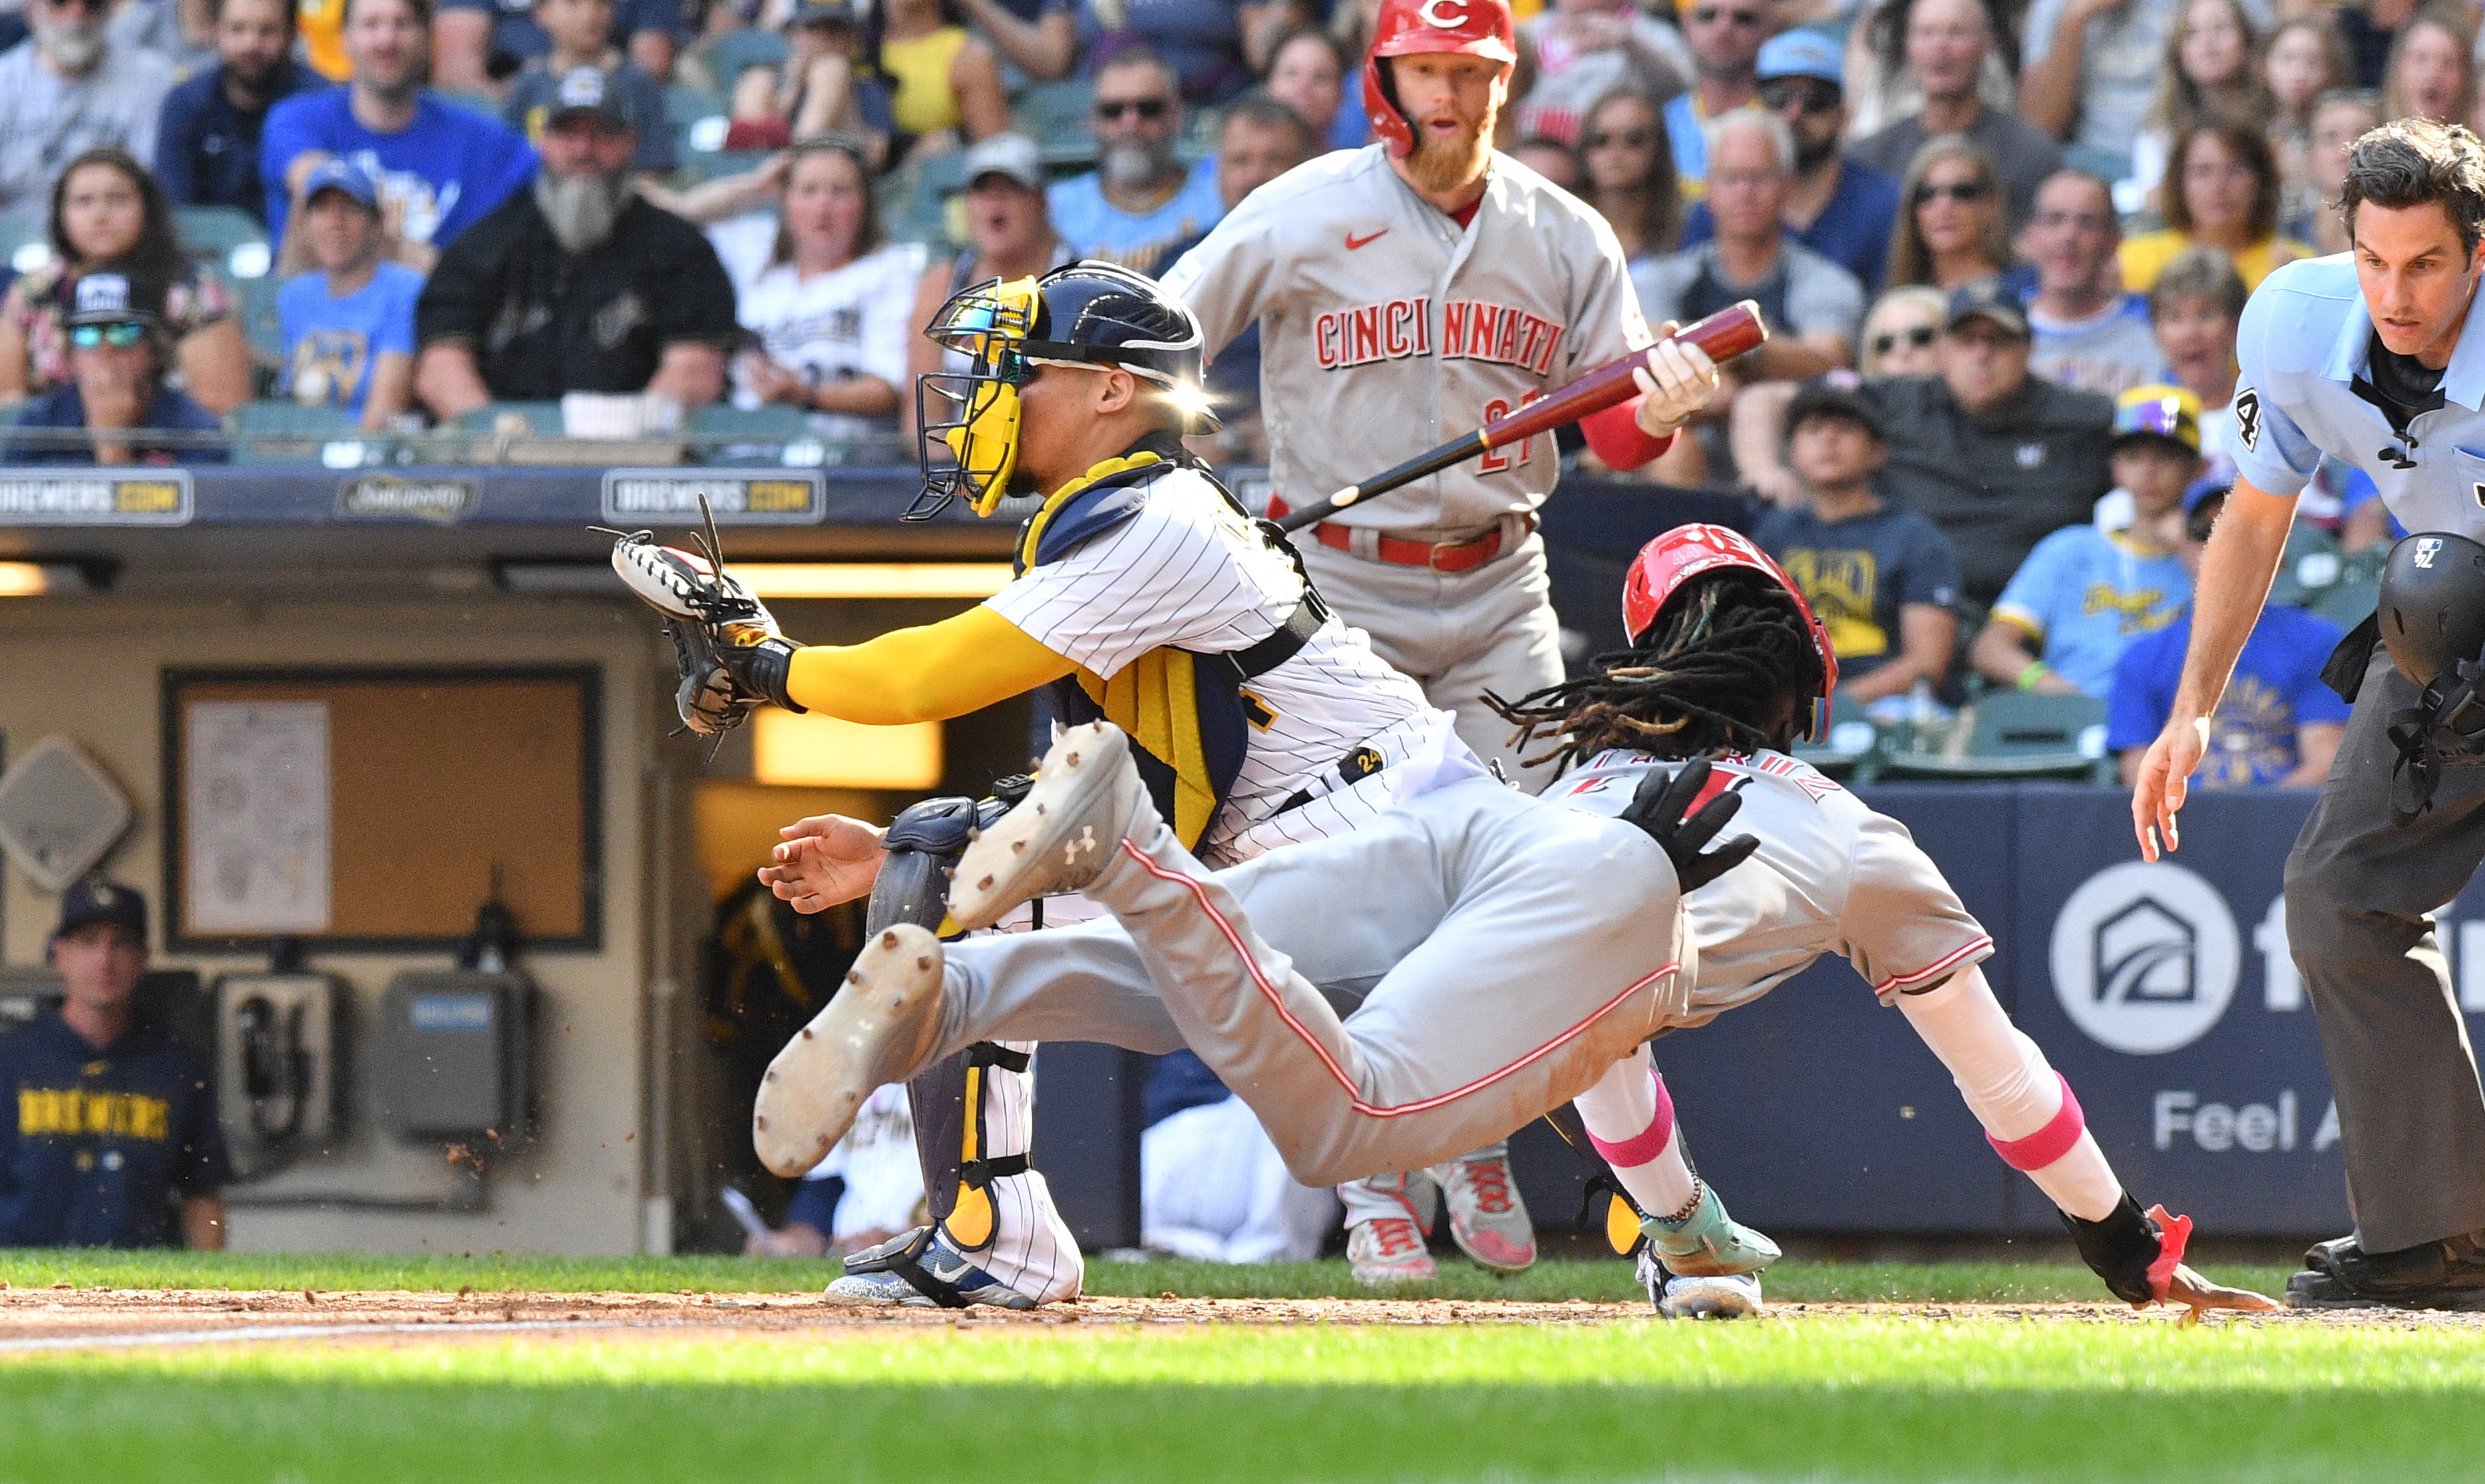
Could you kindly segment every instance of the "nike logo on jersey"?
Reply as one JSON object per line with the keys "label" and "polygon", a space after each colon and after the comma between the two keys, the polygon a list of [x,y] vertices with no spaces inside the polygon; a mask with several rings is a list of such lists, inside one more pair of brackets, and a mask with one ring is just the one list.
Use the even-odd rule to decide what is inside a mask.
{"label": "nike logo on jersey", "polygon": [[1390,230],[1384,228],[1378,232],[1359,237],[1350,232],[1346,234],[1345,245],[1348,251],[1358,250],[1384,235]]}

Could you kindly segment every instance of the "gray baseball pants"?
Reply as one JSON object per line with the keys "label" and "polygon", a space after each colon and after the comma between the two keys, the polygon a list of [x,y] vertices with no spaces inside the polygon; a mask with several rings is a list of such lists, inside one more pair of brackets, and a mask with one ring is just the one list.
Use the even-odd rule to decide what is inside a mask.
{"label": "gray baseball pants", "polygon": [[1537,802],[1478,779],[1428,793],[1346,835],[1281,850],[1218,873],[1202,868],[1147,806],[1109,866],[1083,893],[1114,918],[1041,934],[973,938],[947,946],[942,1057],[979,1040],[1092,1040],[1156,1054],[1189,1046],[1256,1113],[1296,1177],[1311,1185],[1429,1166],[1490,1143],[1576,1095],[1658,1029],[1696,977],[1671,865],[1658,845],[1635,826]]}
{"label": "gray baseball pants", "polygon": [[1480,702],[1487,690],[1512,701],[1564,678],[1557,620],[1551,606],[1549,579],[1542,536],[1531,534],[1516,548],[1481,567],[1450,574],[1390,563],[1325,547],[1305,535],[1297,546],[1321,592],[1345,622],[1365,631],[1376,653],[1421,685],[1430,703],[1453,714],[1460,736],[1488,763],[1500,760],[1510,779],[1530,794],[1541,790],[1553,778],[1550,767],[1521,769],[1511,727]]}
{"label": "gray baseball pants", "polygon": [[2429,914],[2455,896],[2485,858],[2485,765],[2444,768],[2431,810],[2402,827],[2391,824],[2390,800],[2396,751],[2385,734],[2392,711],[2416,704],[2418,693],[2377,646],[2322,795],[2285,863],[2284,888],[2289,943],[2314,1010],[2334,1095],[2359,1243],[2368,1252],[2389,1252],[2485,1227],[2485,1092]]}

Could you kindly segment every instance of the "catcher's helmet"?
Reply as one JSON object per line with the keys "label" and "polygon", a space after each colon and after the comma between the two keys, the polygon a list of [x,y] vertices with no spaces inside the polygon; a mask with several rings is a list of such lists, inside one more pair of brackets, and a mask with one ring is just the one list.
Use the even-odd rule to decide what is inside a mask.
{"label": "catcher's helmet", "polygon": [[[1689,523],[1662,534],[1641,549],[1626,575],[1623,603],[1625,630],[1632,644],[1639,644],[1673,598],[1695,578],[1724,569],[1743,569],[1761,574],[1787,592],[1808,628],[1823,673],[1818,691],[1812,699],[1825,701],[1837,684],[1838,665],[1828,633],[1793,582],[1773,560],[1742,535],[1723,526]],[[1825,723],[1824,708],[1815,707],[1807,720],[1806,737],[1821,735]]]}
{"label": "catcher's helmet", "polygon": [[1018,452],[1019,389],[1046,365],[1118,367],[1156,386],[1180,414],[1183,433],[1213,432],[1220,426],[1203,389],[1204,337],[1193,314],[1146,277],[1117,265],[1083,260],[1032,279],[987,281],[961,290],[946,302],[924,332],[928,338],[968,357],[970,366],[963,372],[931,372],[917,378],[918,447],[927,484],[905,518],[927,519],[963,494],[978,515],[988,515],[1009,488]]}
{"label": "catcher's helmet", "polygon": [[1406,157],[1414,146],[1412,126],[1400,109],[1381,59],[1405,55],[1452,53],[1481,56],[1510,68],[1516,60],[1515,27],[1507,0],[1383,0],[1374,30],[1374,39],[1363,67],[1363,101],[1374,131],[1393,157]]}
{"label": "catcher's helmet", "polygon": [[2427,689],[2452,673],[2458,662],[2485,659],[2485,545],[2452,534],[2427,533],[2409,536],[2397,542],[2389,556],[2381,578],[2377,616],[2382,638],[2396,668],[2416,686]]}

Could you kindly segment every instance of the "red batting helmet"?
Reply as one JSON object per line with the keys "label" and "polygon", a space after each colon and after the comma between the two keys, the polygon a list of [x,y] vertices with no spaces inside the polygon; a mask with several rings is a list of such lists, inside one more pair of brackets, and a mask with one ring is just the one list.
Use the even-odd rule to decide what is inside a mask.
{"label": "red batting helmet", "polygon": [[1514,22],[1506,0],[1383,0],[1363,69],[1364,102],[1375,135],[1383,141],[1391,156],[1404,158],[1413,148],[1413,131],[1384,81],[1379,58],[1418,54],[1455,53],[1484,57],[1510,67],[1516,59]]}
{"label": "red batting helmet", "polygon": [[[1759,572],[1782,589],[1791,599],[1809,628],[1823,673],[1818,698],[1825,701],[1837,684],[1838,667],[1829,635],[1794,583],[1772,559],[1741,534],[1718,525],[1689,524],[1665,532],[1641,549],[1626,575],[1623,603],[1625,631],[1636,646],[1676,593],[1696,577],[1720,569],[1738,568]],[[1808,724],[1805,736],[1820,735],[1826,719],[1816,714]]]}

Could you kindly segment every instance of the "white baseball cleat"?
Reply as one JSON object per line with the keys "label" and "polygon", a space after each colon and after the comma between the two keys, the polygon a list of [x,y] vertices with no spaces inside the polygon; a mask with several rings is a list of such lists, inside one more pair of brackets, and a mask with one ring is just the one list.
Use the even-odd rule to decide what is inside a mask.
{"label": "white baseball cleat", "polygon": [[1428,1281],[1437,1278],[1437,1267],[1426,1249],[1424,1233],[1412,1219],[1389,1216],[1356,1223],[1349,1228],[1348,1255],[1352,1276],[1366,1286],[1379,1287],[1404,1282]]}
{"label": "white baseball cleat", "polygon": [[999,923],[1020,902],[1085,888],[1110,862],[1148,795],[1130,756],[1130,742],[1121,729],[1106,722],[1067,728],[1043,758],[1026,797],[970,843],[956,867],[949,897],[950,916],[962,928],[980,928]]}
{"label": "white baseball cleat", "polygon": [[1728,1320],[1761,1316],[1766,1312],[1758,1273],[1692,1277],[1670,1274],[1649,1250],[1643,1249],[1638,1258],[1636,1275],[1662,1317],[1677,1318]]}
{"label": "white baseball cleat", "polygon": [[791,1179],[809,1171],[849,1130],[864,1100],[882,1085],[905,1081],[931,1057],[942,1026],[943,954],[938,939],[919,925],[898,924],[887,928],[866,945],[832,1000],[772,1060],[756,1096],[752,1143],[762,1163],[773,1172]]}

